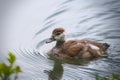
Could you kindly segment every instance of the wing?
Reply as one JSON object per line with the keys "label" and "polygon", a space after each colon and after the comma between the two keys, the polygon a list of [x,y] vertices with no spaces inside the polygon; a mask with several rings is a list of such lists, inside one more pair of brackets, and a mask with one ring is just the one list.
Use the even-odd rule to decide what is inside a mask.
{"label": "wing", "polygon": [[72,40],[68,41],[65,43],[63,47],[64,53],[72,57],[73,57],[79,54],[79,53],[83,48],[84,47],[83,44],[80,43],[75,40]]}

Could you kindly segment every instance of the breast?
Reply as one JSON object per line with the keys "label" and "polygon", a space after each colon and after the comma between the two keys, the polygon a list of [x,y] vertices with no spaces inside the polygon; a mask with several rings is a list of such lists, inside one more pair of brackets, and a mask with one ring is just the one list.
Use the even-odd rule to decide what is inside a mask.
{"label": "breast", "polygon": [[55,47],[53,48],[49,51],[49,54],[54,54],[52,55],[60,54],[60,49]]}

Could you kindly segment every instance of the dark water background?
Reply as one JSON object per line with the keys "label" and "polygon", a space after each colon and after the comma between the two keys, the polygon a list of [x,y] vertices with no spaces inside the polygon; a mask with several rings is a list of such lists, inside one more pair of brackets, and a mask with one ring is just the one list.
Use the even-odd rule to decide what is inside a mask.
{"label": "dark water background", "polygon": [[[101,77],[107,76],[113,73],[117,73],[120,74],[120,0],[58,0],[23,0],[0,0],[0,61],[6,61],[5,59],[7,55],[8,51],[14,52],[17,57],[17,62],[16,64],[20,65],[23,71],[24,72],[19,75],[19,80],[53,80],[57,78],[57,80],[61,79],[62,80],[95,80],[95,78],[94,78],[97,72]],[[44,43],[46,39],[50,37],[51,31],[57,27],[61,27],[65,28],[67,35],[67,39],[72,39],[74,38],[78,39],[87,38],[94,40],[96,40],[102,42],[106,42],[110,44],[111,46],[108,51],[107,56],[99,59],[88,62],[88,61],[77,60],[72,62],[73,61],[67,61],[73,63],[71,64],[65,62],[61,64],[61,62],[48,59],[46,53],[53,47],[55,43],[47,44]]]}

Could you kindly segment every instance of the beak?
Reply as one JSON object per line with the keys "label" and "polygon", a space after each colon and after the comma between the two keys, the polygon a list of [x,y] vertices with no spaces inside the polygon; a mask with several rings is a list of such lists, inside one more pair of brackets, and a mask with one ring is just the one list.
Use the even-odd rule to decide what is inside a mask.
{"label": "beak", "polygon": [[45,43],[50,43],[56,40],[54,38],[53,36],[45,41],[47,42]]}

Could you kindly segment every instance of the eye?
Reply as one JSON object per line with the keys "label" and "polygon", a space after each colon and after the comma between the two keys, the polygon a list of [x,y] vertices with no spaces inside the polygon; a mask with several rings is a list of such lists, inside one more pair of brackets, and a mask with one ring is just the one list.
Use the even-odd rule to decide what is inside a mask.
{"label": "eye", "polygon": [[56,33],[56,35],[60,35],[62,33]]}

